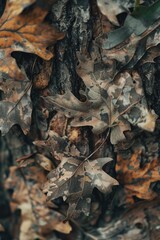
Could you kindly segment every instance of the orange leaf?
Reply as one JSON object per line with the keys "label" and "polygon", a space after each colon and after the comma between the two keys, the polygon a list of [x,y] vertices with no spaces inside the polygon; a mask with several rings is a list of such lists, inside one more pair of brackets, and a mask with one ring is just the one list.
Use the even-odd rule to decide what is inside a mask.
{"label": "orange leaf", "polygon": [[22,11],[36,1],[34,0],[8,0],[6,6],[5,10],[0,20],[0,71],[3,77],[13,78],[18,80],[22,80],[26,77],[24,75],[18,67],[14,58],[11,57],[11,53],[14,51],[20,51],[35,54],[46,60],[52,59],[53,54],[45,49],[50,45],[54,43],[58,40],[64,38],[64,33],[60,33],[57,29],[43,22],[44,19],[47,14],[47,10],[39,7],[35,5],[30,10]]}
{"label": "orange leaf", "polygon": [[117,180],[122,184],[123,184],[126,191],[128,200],[131,201],[132,197],[135,196],[142,199],[146,199],[151,200],[155,198],[156,197],[156,193],[150,188],[150,184],[159,180],[160,180],[159,163],[159,159],[153,159],[151,162],[147,163],[142,167],[140,166],[142,154],[142,150],[140,149],[135,149],[133,154],[131,155],[130,159],[125,159],[123,155],[123,153],[119,153],[117,157],[116,171],[117,173]]}

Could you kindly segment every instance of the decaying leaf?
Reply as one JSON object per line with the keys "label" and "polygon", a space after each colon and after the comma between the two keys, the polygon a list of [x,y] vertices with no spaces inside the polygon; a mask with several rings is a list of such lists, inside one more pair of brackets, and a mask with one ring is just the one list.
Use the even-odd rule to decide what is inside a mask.
{"label": "decaying leaf", "polygon": [[51,171],[54,167],[53,164],[50,159],[45,156],[41,154],[36,154],[34,157],[36,161],[41,167],[47,171]]}
{"label": "decaying leaf", "polygon": [[142,65],[146,63],[155,63],[154,59],[160,55],[160,43],[159,45],[149,48],[148,52],[147,50],[146,52],[141,60],[140,59],[139,65]]}
{"label": "decaying leaf", "polygon": [[137,71],[125,71],[117,75],[113,81],[108,81],[105,68],[99,68],[96,71],[96,66],[100,64],[91,59],[87,59],[83,58],[77,70],[78,74],[83,80],[87,88],[85,93],[81,93],[87,97],[85,103],[77,99],[70,91],[66,90],[65,94],[63,95],[50,96],[45,98],[46,102],[51,106],[55,105],[64,112],[66,116],[74,118],[70,124],[75,127],[82,126],[91,126],[94,133],[98,134],[104,132],[108,128],[112,127],[115,125],[117,126],[111,134],[112,135],[111,140],[114,145],[119,141],[125,138],[123,131],[130,130],[130,123],[148,131],[154,131],[156,116],[154,112],[149,110],[144,95],[141,79]]}
{"label": "decaying leaf", "polygon": [[[38,239],[42,240],[79,239],[102,239],[123,238],[127,240],[133,237],[137,238],[142,231],[146,235],[141,226],[150,223],[145,217],[150,215],[144,209],[134,218],[132,213],[112,222],[110,211],[114,212],[114,206],[118,207],[123,204],[127,193],[127,198],[134,203],[134,197],[151,200],[157,195],[152,189],[160,183],[150,184],[160,180],[159,167],[159,143],[156,137],[156,142],[149,147],[146,142],[139,147],[141,135],[160,136],[154,132],[157,115],[152,109],[153,105],[147,102],[143,88],[143,84],[147,78],[155,88],[154,83],[148,75],[155,75],[157,61],[154,65],[154,59],[159,56],[160,23],[159,16],[160,0],[156,1],[153,14],[147,21],[150,11],[145,13],[141,7],[143,14],[130,14],[135,3],[143,1],[105,0],[89,1],[59,1],[51,10],[51,14],[46,18],[47,10],[55,0],[7,0],[6,7],[1,19],[0,44],[0,130],[3,135],[7,133],[0,141],[2,147],[0,165],[0,182],[6,194],[10,211],[9,221],[15,219],[10,225],[16,226],[16,231],[9,231],[14,239],[27,240]],[[11,55],[15,50],[35,54],[44,59],[31,66],[35,71],[32,84],[27,78],[25,72],[19,69],[15,60]],[[56,46],[56,60],[52,61],[52,48],[47,48],[65,35],[46,23],[44,19],[48,19],[67,32],[65,40]],[[154,88],[149,88],[145,82],[145,94],[150,96],[154,96]],[[34,110],[31,126],[31,104],[30,93],[31,85]],[[114,185],[118,185],[118,180],[121,185],[115,193],[108,196]],[[109,175],[116,165],[117,180]],[[0,231],[8,231],[7,225],[0,224]],[[117,153],[117,162],[104,166],[113,159],[105,156],[116,158]],[[28,134],[34,144],[34,148],[30,140],[23,134]],[[96,136],[90,132],[90,128],[82,126],[90,126],[94,134],[102,134]],[[154,71],[150,71],[148,62],[153,66]],[[57,91],[65,93],[62,95],[54,95]],[[123,26],[118,29],[115,25],[121,24],[121,19]],[[72,226],[68,221],[63,221],[67,214],[66,220],[71,219]],[[39,62],[42,67],[37,75]],[[97,4],[104,15],[99,14]],[[19,167],[11,166],[16,161]],[[45,101],[39,101],[42,94]],[[79,217],[79,222],[74,221],[75,217]],[[76,96],[71,92],[71,85]],[[147,133],[141,130],[146,130],[153,133]],[[71,41],[74,44],[68,47]]]}
{"label": "decaying leaf", "polygon": [[120,0],[114,0],[110,1],[104,0],[97,0],[97,4],[100,10],[113,24],[118,25],[119,25],[118,21],[116,17],[116,15],[117,15],[124,12],[129,12],[129,8],[133,8],[134,6],[134,1],[132,0],[126,0],[128,1]]}
{"label": "decaying leaf", "polygon": [[50,78],[52,70],[52,60],[48,61],[44,61],[42,65],[42,70],[41,68],[40,73],[35,76],[33,80],[33,86],[38,89],[43,89],[47,87],[50,80]]}
{"label": "decaying leaf", "polygon": [[15,60],[11,55],[12,52],[17,51],[32,53],[37,55],[46,60],[50,60],[54,55],[45,48],[54,43],[58,40],[63,38],[64,34],[59,32],[57,29],[43,22],[44,19],[47,14],[47,10],[39,7],[35,6],[28,11],[23,12],[24,9],[32,4],[35,0],[17,0],[7,0],[6,7],[4,12],[0,20],[0,66],[0,70],[1,76],[9,78],[14,79],[20,80],[25,79],[25,75],[18,67]]}
{"label": "decaying leaf", "polygon": [[[88,156],[90,152],[89,151],[88,139],[85,132],[81,130],[83,129],[72,127],[66,122],[68,122],[66,118],[63,113],[58,112],[55,115],[51,120],[50,123],[48,130],[48,136],[46,140],[36,141],[34,143],[39,150],[39,151],[44,153],[42,154],[47,156],[50,155],[59,162],[66,153],[66,156],[69,152],[70,156],[71,156],[76,158],[82,156]],[[40,160],[39,158],[38,161]]]}
{"label": "decaying leaf", "polygon": [[101,227],[97,229],[94,228],[91,232],[86,232],[87,239],[90,240],[110,240],[114,239],[129,240],[129,239],[136,240],[150,240],[158,240],[159,238],[160,231],[157,227],[158,224],[159,226],[159,213],[160,215],[159,207],[160,201],[159,203],[159,198],[158,198],[153,201],[142,201],[138,203],[137,203],[131,207],[126,211],[126,208],[123,213],[121,212],[120,216],[117,216],[117,211],[115,217],[113,221],[109,221],[106,225],[105,227]]}
{"label": "decaying leaf", "polygon": [[10,167],[9,175],[5,183],[5,188],[13,191],[10,201],[10,207],[13,214],[17,210],[21,210],[20,219],[17,228],[19,232],[19,238],[25,240],[32,240],[37,238],[40,239],[45,240],[51,233],[53,240],[55,235],[54,230],[67,234],[71,231],[71,227],[68,222],[64,223],[63,221],[64,217],[63,215],[55,211],[50,209],[46,204],[46,196],[42,192],[40,188],[42,183],[46,181],[46,175],[44,170],[37,164],[35,162],[33,158],[31,158],[26,161],[28,162],[27,166],[19,168],[15,166]]}
{"label": "decaying leaf", "polygon": [[116,170],[117,174],[117,178],[121,184],[123,184],[126,191],[126,196],[128,200],[133,202],[133,198],[131,197],[135,196],[142,199],[146,199],[150,200],[154,199],[157,195],[150,187],[151,183],[155,182],[160,180],[159,165],[159,159],[152,159],[149,163],[145,163],[143,167],[141,165],[141,159],[143,155],[143,153],[142,149],[136,149],[136,151],[132,153],[130,159],[125,159],[123,154],[118,153],[117,159]]}
{"label": "decaying leaf", "polygon": [[6,161],[7,157],[8,156],[12,155],[12,161],[16,162],[16,161],[18,162],[22,160],[26,159],[35,154],[37,151],[35,147],[31,141],[24,133],[20,127],[21,126],[15,125],[14,125],[5,136],[6,137],[3,137],[7,139],[7,143],[3,146],[4,145],[0,144],[1,148],[0,153],[0,157],[1,161],[6,162],[7,165],[9,163]]}
{"label": "decaying leaf", "polygon": [[0,88],[2,95],[2,99],[0,102],[0,130],[2,133],[2,135],[6,134],[9,130],[14,124],[19,124],[25,133],[29,132],[31,122],[32,104],[30,96],[31,84],[29,81],[30,80],[21,82],[12,80],[9,81],[4,79],[0,81]]}
{"label": "decaying leaf", "polygon": [[[155,55],[154,47],[159,44],[159,32],[160,32],[159,28],[160,20],[154,21],[158,17],[156,3],[159,8],[159,1],[158,1],[151,6],[147,8],[148,13],[146,14],[145,9],[140,10],[140,8],[137,16],[135,12],[132,16],[128,15],[125,22],[124,26],[114,31],[110,31],[108,34],[108,38],[104,37],[102,41],[102,46],[103,50],[101,50],[103,58],[109,60],[118,60],[117,68],[117,72],[124,68],[124,66],[131,70],[141,59],[146,58],[147,51],[152,56],[159,56],[158,54],[159,50]],[[135,22],[136,21],[140,21],[142,23],[132,24],[132,20],[128,18],[133,18]],[[148,17],[147,18],[147,14],[152,15],[152,18]],[[140,31],[144,27],[146,31]],[[154,13],[152,14],[152,8],[154,9],[153,11]],[[152,47],[153,49],[153,55],[152,52]],[[153,17],[155,13],[155,18]],[[152,25],[150,26],[151,21]],[[137,18],[138,15],[138,20]]]}
{"label": "decaying leaf", "polygon": [[108,46],[108,40],[104,39],[102,42],[102,48],[103,48],[102,52],[103,58],[105,55],[108,59],[112,60],[116,60],[120,63],[117,70],[118,71],[124,67],[125,66],[129,64],[129,68],[131,68],[144,56],[146,51],[150,49],[150,48],[158,45],[158,41],[157,38],[159,38],[159,28],[160,20],[153,25],[153,26],[148,28],[143,34],[139,35],[138,36],[133,34],[127,39],[117,46],[110,49],[111,48],[106,46]]}
{"label": "decaying leaf", "polygon": [[101,158],[93,160],[87,160],[83,161],[70,157],[63,157],[60,163],[56,169],[50,172],[48,176],[49,180],[44,189],[44,192],[47,192],[48,199],[55,199],[63,196],[63,200],[66,201],[69,205],[67,216],[68,218],[79,215],[82,211],[85,215],[89,215],[91,199],[92,190],[96,187],[100,191],[104,193],[111,191],[112,186],[118,184],[117,180],[111,177],[102,170],[103,165],[112,160],[111,158]]}
{"label": "decaying leaf", "polygon": [[140,7],[134,11],[130,16],[130,14],[127,16],[123,26],[120,28],[113,31],[108,34],[108,38],[106,42],[105,47],[106,49],[110,49],[115,47],[129,38],[132,34],[136,36],[139,36],[144,33],[147,29],[148,28],[156,22],[159,18],[160,1],[156,1],[155,3],[148,7]]}

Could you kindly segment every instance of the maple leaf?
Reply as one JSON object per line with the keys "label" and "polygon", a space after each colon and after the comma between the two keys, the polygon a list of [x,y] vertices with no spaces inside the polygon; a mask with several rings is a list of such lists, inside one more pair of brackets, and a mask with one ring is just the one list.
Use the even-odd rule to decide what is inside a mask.
{"label": "maple leaf", "polygon": [[25,134],[27,134],[30,128],[31,121],[32,105],[31,99],[30,96],[31,84],[28,79],[28,81],[16,81],[12,80],[8,81],[4,79],[0,81],[0,87],[2,98],[0,102],[0,113],[1,111],[0,120],[0,130],[3,136],[4,135],[5,135],[14,124],[19,124],[23,130]]}
{"label": "maple leaf", "polygon": [[18,67],[15,59],[11,56],[11,52],[18,51],[36,54],[43,59],[48,60],[52,58],[53,54],[45,49],[50,45],[54,43],[58,40],[63,38],[64,34],[59,32],[57,29],[43,22],[44,19],[47,14],[47,10],[41,8],[36,5],[28,11],[22,11],[36,1],[32,0],[17,0],[8,0],[3,14],[0,20],[0,72],[3,77],[8,78],[20,80],[25,79],[25,75]]}
{"label": "maple leaf", "polygon": [[86,215],[89,215],[89,212],[91,200],[91,196],[92,192],[95,187],[100,191],[104,193],[109,192],[112,186],[118,184],[117,180],[116,180],[107,174],[101,169],[103,165],[112,160],[111,158],[101,158],[93,160],[87,160],[83,161],[76,159],[72,157],[63,157],[60,163],[56,169],[51,171],[48,176],[49,180],[44,189],[44,192],[47,192],[48,199],[54,199],[58,198],[62,196],[64,201],[67,201],[69,205],[68,212],[67,214],[68,218],[78,215],[82,212]]}
{"label": "maple leaf", "polygon": [[66,90],[64,95],[49,96],[44,99],[48,103],[48,107],[53,106],[53,102],[58,108],[56,109],[61,109],[67,117],[73,118],[71,125],[75,127],[82,126],[93,126],[92,131],[97,134],[104,132],[108,128],[112,128],[112,126],[116,125],[114,130],[111,129],[111,142],[115,144],[120,141],[125,139],[124,131],[130,130],[130,123],[148,131],[153,131],[155,127],[155,123],[156,117],[155,113],[149,110],[144,95],[141,78],[136,71],[125,71],[118,74],[113,81],[108,81],[108,76],[105,71],[106,67],[98,68],[96,70],[96,65],[101,64],[94,61],[94,59],[83,58],[79,59],[80,63],[77,72],[84,82],[87,88],[85,93],[81,91],[81,93],[86,96],[86,101],[83,102],[77,99],[70,91]]}

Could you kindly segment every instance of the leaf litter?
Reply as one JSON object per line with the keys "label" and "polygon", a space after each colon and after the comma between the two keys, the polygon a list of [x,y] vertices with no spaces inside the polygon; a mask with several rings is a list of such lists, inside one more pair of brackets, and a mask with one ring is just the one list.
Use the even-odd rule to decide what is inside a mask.
{"label": "leaf litter", "polygon": [[110,192],[113,185],[117,185],[119,183],[115,179],[111,177],[107,174],[102,171],[102,166],[113,159],[108,158],[104,158],[92,160],[79,160],[74,158],[68,157],[63,157],[60,163],[56,169],[50,172],[48,177],[49,181],[47,185],[44,190],[44,192],[47,192],[48,199],[54,199],[62,196],[64,200],[68,202],[69,206],[67,214],[67,218],[77,217],[81,212],[88,216],[90,211],[91,196],[94,186],[99,190],[104,193]]}
{"label": "leaf litter", "polygon": [[[134,1],[121,1],[115,0],[111,3],[104,1],[97,0],[97,11],[106,27],[102,27],[102,33],[98,28],[89,50],[80,49],[76,51],[77,64],[75,68],[77,76],[82,80],[79,95],[72,93],[71,89],[66,88],[58,95],[50,86],[53,65],[50,61],[55,54],[46,47],[53,46],[59,40],[64,39],[64,33],[44,21],[48,13],[47,8],[42,9],[34,0],[16,1],[8,0],[0,21],[1,29],[0,69],[1,77],[0,88],[1,92],[0,111],[0,128],[2,135],[10,134],[15,124],[19,125],[26,136],[31,136],[36,151],[29,154],[22,152],[16,162],[8,169],[9,175],[5,177],[4,190],[14,192],[8,196],[10,208],[13,215],[20,209],[20,221],[17,228],[17,233],[10,229],[11,234],[22,239],[29,239],[27,233],[30,232],[30,239],[60,239],[62,235],[57,233],[62,233],[68,240],[72,234],[72,229],[75,223],[80,231],[94,239],[107,239],[107,230],[102,228],[91,235],[83,230],[83,222],[90,220],[90,228],[97,224],[98,220],[102,213],[104,199],[111,196],[113,187],[120,184],[123,188],[122,205],[130,205],[136,202],[134,198],[152,200],[158,196],[153,189],[153,184],[160,180],[159,167],[159,159],[157,143],[151,136],[158,136],[156,122],[158,117],[145,94],[143,82],[143,75],[139,68],[145,69],[148,63],[155,64],[155,60],[159,55],[159,17],[157,13],[159,8],[159,1],[147,7],[141,0],[142,5],[136,6]],[[18,66],[15,59],[11,54],[16,51],[31,53],[36,55],[43,59],[44,68],[37,76],[33,82],[33,86],[24,69]],[[40,138],[31,133],[33,120],[32,111],[34,99],[30,92],[33,90],[39,92],[43,113],[42,121],[46,127]],[[152,139],[149,143],[142,140],[140,144],[136,134],[141,134],[145,137],[146,132],[149,132],[146,139]],[[118,19],[118,15],[123,13],[127,15],[122,24]],[[76,218],[81,219],[82,226],[78,226]],[[114,165],[116,174],[112,172],[110,163]],[[1,231],[5,231],[5,224],[0,224]],[[149,149],[151,153],[144,154],[144,148]],[[91,145],[90,138],[94,138]],[[151,21],[147,21],[149,15]],[[20,147],[14,152],[20,151]]]}

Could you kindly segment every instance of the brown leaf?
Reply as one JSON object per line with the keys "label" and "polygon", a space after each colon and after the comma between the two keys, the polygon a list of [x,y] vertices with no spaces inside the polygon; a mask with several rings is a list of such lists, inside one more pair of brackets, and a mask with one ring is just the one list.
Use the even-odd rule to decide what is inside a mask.
{"label": "brown leaf", "polygon": [[36,75],[33,80],[33,86],[38,89],[43,89],[47,87],[50,80],[50,78],[52,70],[52,60],[48,61],[44,61],[42,65],[42,67],[39,74]]}
{"label": "brown leaf", "polygon": [[47,14],[47,10],[41,8],[37,6],[34,7],[28,11],[23,12],[24,9],[32,4],[35,0],[24,0],[26,1],[18,0],[19,1],[13,0],[14,1],[8,0],[6,4],[5,10],[0,20],[0,47],[1,45],[0,54],[0,71],[3,77],[11,78],[21,80],[25,78],[24,74],[17,66],[15,59],[10,55],[14,51],[20,51],[35,54],[44,59],[47,60],[51,59],[54,55],[45,48],[54,43],[58,40],[63,38],[64,34],[59,32],[57,29],[43,22],[44,19]]}
{"label": "brown leaf", "polygon": [[117,174],[117,178],[121,184],[123,184],[125,188],[128,200],[133,202],[133,196],[135,196],[142,199],[146,199],[150,200],[154,199],[157,195],[150,187],[150,183],[158,181],[160,180],[159,167],[159,159],[153,159],[148,163],[144,164],[142,168],[140,164],[140,160],[142,157],[142,149],[135,149],[135,153],[134,151],[129,159],[123,159],[123,154],[119,153],[117,157],[116,170]]}
{"label": "brown leaf", "polygon": [[51,171],[54,167],[52,161],[45,156],[41,154],[36,154],[35,157],[36,162],[43,168],[47,171]]}
{"label": "brown leaf", "polygon": [[46,172],[35,162],[33,158],[26,160],[28,161],[28,165],[24,167],[19,168],[14,166],[10,167],[9,175],[5,182],[5,188],[14,191],[10,199],[10,205],[13,215],[17,209],[21,210],[20,220],[18,224],[17,229],[19,229],[19,238],[26,240],[32,240],[36,238],[45,240],[50,234],[54,240],[55,235],[54,230],[67,234],[72,230],[69,222],[63,223],[64,216],[62,214],[50,209],[46,203],[46,197],[43,193],[40,188],[42,183],[46,182]]}
{"label": "brown leaf", "polygon": [[68,212],[67,214],[68,218],[78,215],[82,212],[86,215],[89,215],[91,199],[91,195],[94,187],[96,187],[100,192],[106,193],[111,190],[112,186],[118,184],[117,180],[114,179],[104,172],[102,170],[103,165],[112,160],[111,158],[101,158],[94,160],[89,160],[81,161],[77,159],[70,157],[63,157],[60,163],[56,169],[50,172],[48,176],[49,180],[44,189],[44,192],[47,192],[48,199],[54,199],[58,198],[62,196],[64,201],[67,201],[69,205]]}
{"label": "brown leaf", "polygon": [[[104,132],[107,128],[111,128],[118,125],[117,130],[113,130],[111,137],[112,144],[115,144],[119,141],[124,140],[125,136],[123,132],[130,130],[130,123],[148,131],[154,131],[156,118],[156,114],[148,109],[142,86],[142,81],[137,71],[125,71],[118,74],[113,81],[110,81],[106,68],[101,62],[97,62],[92,59],[86,58],[84,55],[80,60],[80,64],[77,70],[78,74],[83,80],[86,86],[86,91],[81,93],[86,96],[86,101],[83,102],[79,100],[68,90],[62,95],[50,96],[45,98],[46,102],[51,106],[56,105],[58,109],[62,110],[67,117],[73,118],[70,125],[75,127],[84,126],[92,126],[92,132],[98,134]],[[116,133],[118,130],[118,136]]]}
{"label": "brown leaf", "polygon": [[125,138],[124,132],[126,131],[130,131],[131,129],[130,125],[125,119],[118,124],[118,125],[113,127],[111,131],[110,138],[111,143],[113,144],[117,144],[119,142],[123,141]]}

